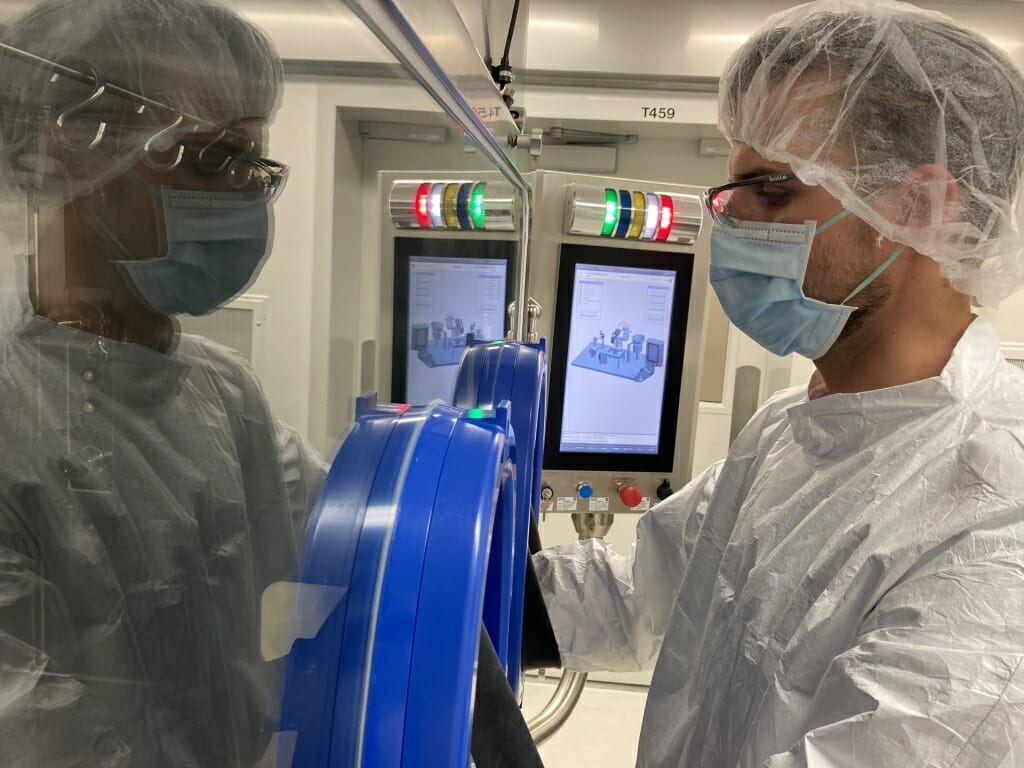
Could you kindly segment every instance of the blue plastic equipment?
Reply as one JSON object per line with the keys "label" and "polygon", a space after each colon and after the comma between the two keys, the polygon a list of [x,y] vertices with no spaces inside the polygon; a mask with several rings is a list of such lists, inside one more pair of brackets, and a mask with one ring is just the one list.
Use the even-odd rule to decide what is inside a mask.
{"label": "blue plastic equipment", "polygon": [[547,378],[546,373],[546,345],[506,341],[471,344],[461,361],[452,403],[464,409],[493,408],[500,403],[509,402],[514,440],[512,456],[515,467],[515,510],[511,519],[498,519],[493,536],[484,607],[484,621],[513,691],[520,694],[522,627],[526,564],[529,557],[528,541],[530,516],[538,513],[541,482]]}
{"label": "blue plastic equipment", "polygon": [[295,634],[288,657],[277,754],[279,768],[463,768],[468,765],[474,673],[490,539],[495,519],[513,519],[514,495],[508,407],[464,411],[448,406],[378,406],[372,396],[363,396],[353,428],[338,453],[311,521],[296,597]]}

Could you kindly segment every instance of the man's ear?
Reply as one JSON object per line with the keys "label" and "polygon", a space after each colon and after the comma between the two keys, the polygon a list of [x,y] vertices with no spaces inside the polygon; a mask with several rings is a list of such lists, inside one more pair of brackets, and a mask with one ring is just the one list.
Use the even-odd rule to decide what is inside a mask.
{"label": "man's ear", "polygon": [[903,199],[903,206],[899,220],[899,225],[912,229],[925,229],[938,226],[952,215],[959,195],[956,181],[946,168],[934,164],[930,164],[917,167],[906,175],[899,186]]}

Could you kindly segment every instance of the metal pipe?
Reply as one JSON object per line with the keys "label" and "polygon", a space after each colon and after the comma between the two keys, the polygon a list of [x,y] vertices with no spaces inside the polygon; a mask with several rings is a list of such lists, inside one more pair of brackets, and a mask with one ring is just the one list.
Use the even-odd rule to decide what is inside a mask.
{"label": "metal pipe", "polygon": [[[487,158],[520,194],[520,258],[516,261],[516,293],[524,299],[517,303],[511,327],[515,339],[523,339],[526,325],[526,289],[532,190],[493,132],[448,75],[442,70],[423,40],[412,27],[395,0],[340,0],[354,12],[405,67],[410,76],[417,80],[474,144],[481,148]],[[495,88],[488,86],[487,95],[501,114],[499,120],[519,134],[511,115]],[[490,73],[485,71],[478,74],[492,84]],[[479,56],[474,47],[473,54],[479,62]]]}
{"label": "metal pipe", "polygon": [[550,700],[538,714],[528,722],[528,728],[535,743],[540,746],[560,729],[575,710],[584,689],[588,673],[563,670],[562,676]]}

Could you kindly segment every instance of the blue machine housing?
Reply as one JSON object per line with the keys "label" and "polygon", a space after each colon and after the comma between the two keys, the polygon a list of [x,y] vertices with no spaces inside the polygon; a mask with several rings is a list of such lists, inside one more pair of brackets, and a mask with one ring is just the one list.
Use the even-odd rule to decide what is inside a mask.
{"label": "blue machine housing", "polygon": [[522,629],[526,566],[530,556],[528,547],[530,515],[536,517],[540,499],[547,386],[546,345],[543,340],[536,344],[507,341],[471,344],[462,359],[454,391],[453,403],[460,408],[494,408],[498,403],[510,403],[513,438],[513,460],[516,472],[514,517],[496,526],[492,543],[491,564],[501,563],[511,552],[511,572],[490,566],[484,608],[484,622],[513,691],[520,694]]}
{"label": "blue machine housing", "polygon": [[461,362],[455,396],[458,407],[438,404],[422,407],[377,404],[374,395],[360,397],[356,422],[332,465],[319,503],[311,518],[301,572],[295,585],[294,631],[288,656],[276,755],[278,768],[465,768],[469,760],[476,658],[483,620],[515,692],[519,687],[524,583],[530,518],[539,501],[546,379],[544,345],[498,342],[471,346]]}
{"label": "blue machine housing", "polygon": [[[510,516],[514,495],[508,408],[496,408],[473,419],[445,404],[416,408],[376,405],[372,398],[365,398],[355,426],[338,453],[311,523],[297,594],[295,627],[308,627],[311,613],[324,615],[310,637],[296,633],[288,659],[279,736],[278,765],[299,768],[350,768],[354,766],[464,766],[468,764],[474,675],[487,562],[496,510]],[[326,594],[332,597],[327,610],[322,607]]]}

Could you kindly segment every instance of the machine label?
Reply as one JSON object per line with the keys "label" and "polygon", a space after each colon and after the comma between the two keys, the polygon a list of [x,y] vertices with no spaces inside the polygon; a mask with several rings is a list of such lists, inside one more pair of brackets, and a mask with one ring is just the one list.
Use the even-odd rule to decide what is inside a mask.
{"label": "machine label", "polygon": [[661,106],[642,107],[644,119],[667,120],[675,119],[676,115],[676,108]]}
{"label": "machine label", "polygon": [[557,497],[557,506],[556,508],[558,512],[573,512],[577,510],[577,496],[572,496],[566,497]]}
{"label": "machine label", "polygon": [[481,106],[478,106],[473,108],[482,120],[495,120],[500,118],[503,113],[503,108],[496,106],[485,107]]}
{"label": "machine label", "polygon": [[589,512],[603,512],[609,509],[609,497],[591,497],[589,505]]}
{"label": "machine label", "polygon": [[648,511],[651,507],[651,498],[648,496],[643,496],[640,502],[637,506],[632,509],[635,511]]}

